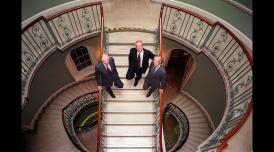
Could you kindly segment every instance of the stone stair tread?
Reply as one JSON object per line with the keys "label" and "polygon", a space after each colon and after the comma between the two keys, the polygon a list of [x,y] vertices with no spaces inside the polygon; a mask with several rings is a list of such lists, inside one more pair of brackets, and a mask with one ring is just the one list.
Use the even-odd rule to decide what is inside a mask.
{"label": "stone stair tread", "polygon": [[[116,98],[112,98],[107,92],[106,98],[107,100],[111,100],[115,101],[124,100],[133,101],[137,99],[140,100],[144,100],[144,101],[148,100],[152,100],[156,98],[152,97],[155,95],[152,93],[150,97],[146,97],[146,95],[148,91],[149,90],[133,90],[129,89],[127,90],[113,90],[114,95],[115,93]],[[156,91],[154,92],[155,94],[156,92]]]}
{"label": "stone stair tread", "polygon": [[155,138],[153,137],[103,137],[106,144],[105,143],[104,147],[154,147],[155,145]]}
{"label": "stone stair tread", "polygon": [[[133,45],[108,45],[108,54],[115,55],[115,54],[119,54],[128,55],[130,51],[130,49],[136,47]],[[146,49],[150,50],[153,54],[157,54],[156,49],[155,51],[155,46],[147,45],[142,46]]]}
{"label": "stone stair tread", "polygon": [[111,136],[122,136],[120,135],[129,136],[148,136],[155,135],[154,129],[155,130],[154,126],[140,126],[142,125],[136,126],[127,126],[111,125],[106,125],[104,134]]}
{"label": "stone stair tread", "polygon": [[118,32],[108,33],[108,42],[113,43],[117,43],[121,42],[126,43],[133,43],[137,40],[142,40],[144,44],[145,43],[151,43],[155,42],[155,34],[153,33],[137,32],[130,31],[126,32]]}
{"label": "stone stair tread", "polygon": [[119,148],[121,149],[117,148],[104,148],[104,152],[154,152],[155,150],[156,149],[152,147],[151,149],[151,147],[147,148],[142,148],[138,147],[140,148]]}
{"label": "stone stair tread", "polygon": [[104,107],[104,112],[155,112],[154,105],[154,103],[152,102],[120,102],[107,102],[105,108]]}
{"label": "stone stair tread", "polygon": [[105,123],[108,124],[154,124],[155,122],[155,114],[138,114],[134,113],[130,114],[122,114],[118,113],[120,114],[106,114],[104,115],[105,119]]}
{"label": "stone stair tread", "polygon": [[[127,74],[128,67],[121,67],[117,66],[117,71],[120,78],[125,78],[126,76],[126,72]],[[142,74],[142,77],[146,77],[148,73],[149,69],[148,71],[148,68],[145,74]]]}

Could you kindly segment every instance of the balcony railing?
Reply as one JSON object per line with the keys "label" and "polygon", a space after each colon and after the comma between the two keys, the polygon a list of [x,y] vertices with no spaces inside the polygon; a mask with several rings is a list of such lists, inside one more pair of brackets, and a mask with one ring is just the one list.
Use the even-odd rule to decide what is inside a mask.
{"label": "balcony railing", "polygon": [[71,102],[64,108],[63,108],[62,112],[63,124],[66,131],[69,137],[75,146],[80,150],[84,152],[88,152],[89,150],[82,144],[77,135],[73,124],[74,119],[85,107],[93,105],[97,105],[98,102],[97,97],[98,92],[91,92],[76,99]]}
{"label": "balcony railing", "polygon": [[247,117],[252,108],[252,58],[246,47],[238,37],[220,22],[214,22],[201,15],[180,7],[167,4],[162,4],[160,16],[160,23],[162,26],[162,32],[166,37],[170,37],[184,44],[198,53],[202,52],[208,56],[214,63],[221,75],[225,83],[226,91],[227,97],[226,95],[227,107],[224,116],[220,124],[211,136],[198,147],[202,151],[216,151],[220,147],[225,147],[225,139],[230,138],[231,134],[235,134],[236,130],[240,128],[244,121]]}
{"label": "balcony railing", "polygon": [[[180,134],[177,141],[174,146],[172,146],[169,144],[167,138],[166,140],[168,152],[169,151],[171,152],[179,150],[184,144],[186,141],[188,137],[190,128],[189,122],[186,115],[185,114],[180,108],[175,105],[171,103],[170,103],[166,106],[164,114],[170,113],[175,118],[178,123],[180,130]],[[165,128],[164,131],[165,133]]]}
{"label": "balcony railing", "polygon": [[22,106],[24,106],[27,98],[29,89],[34,75],[37,70],[44,60],[52,53],[57,50],[63,50],[77,42],[93,35],[100,34],[102,30],[103,13],[101,1],[96,3],[88,3],[60,11],[57,14],[56,12],[51,15],[47,15],[46,17],[42,15],[34,19],[28,24],[23,26],[21,35],[22,57],[21,65],[22,65],[21,71],[22,85]]}

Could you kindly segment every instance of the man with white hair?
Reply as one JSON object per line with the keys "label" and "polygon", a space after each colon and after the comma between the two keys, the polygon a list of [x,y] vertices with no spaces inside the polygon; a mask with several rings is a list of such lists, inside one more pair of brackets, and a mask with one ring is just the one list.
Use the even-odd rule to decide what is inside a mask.
{"label": "man with white hair", "polygon": [[148,64],[149,59],[153,59],[154,55],[152,52],[144,48],[143,47],[143,43],[141,40],[137,40],[135,43],[135,48],[131,48],[130,51],[128,58],[129,62],[128,70],[126,75],[126,79],[129,80],[130,80],[135,77],[133,76],[136,74],[134,85],[135,86],[139,85],[138,84],[138,82],[141,78],[142,74],[146,72],[149,62]]}
{"label": "man with white hair", "polygon": [[112,98],[115,98],[115,96],[111,88],[113,86],[113,82],[115,86],[119,88],[123,88],[123,83],[120,79],[117,71],[115,63],[113,58],[108,56],[107,54],[103,54],[101,58],[101,62],[100,62],[95,66],[96,78],[97,83],[98,87],[98,91],[102,89],[102,86],[104,86],[109,94],[110,94]]}
{"label": "man with white hair", "polygon": [[145,90],[149,88],[150,86],[150,89],[147,94],[146,97],[149,97],[154,90],[158,88],[161,93],[163,93],[163,91],[166,85],[166,71],[163,65],[161,65],[162,59],[160,58],[162,57],[157,55],[157,56],[154,57],[153,63],[150,64],[149,71],[147,76],[144,81],[143,88]]}

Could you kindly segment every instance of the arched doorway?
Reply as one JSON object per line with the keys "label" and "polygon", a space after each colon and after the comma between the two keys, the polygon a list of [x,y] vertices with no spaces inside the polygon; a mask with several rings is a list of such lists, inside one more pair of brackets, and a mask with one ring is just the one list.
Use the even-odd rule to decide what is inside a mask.
{"label": "arched doorway", "polygon": [[182,49],[171,49],[170,52],[169,58],[166,66],[166,70],[168,74],[167,79],[167,83],[171,86],[173,91],[179,91],[180,89],[185,87],[185,86],[192,74],[195,69],[196,65],[195,61],[192,55],[188,52]]}

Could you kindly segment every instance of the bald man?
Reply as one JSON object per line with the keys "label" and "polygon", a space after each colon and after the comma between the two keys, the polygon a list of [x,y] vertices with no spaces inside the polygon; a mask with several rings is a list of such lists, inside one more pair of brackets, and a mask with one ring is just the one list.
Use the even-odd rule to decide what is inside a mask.
{"label": "bald man", "polygon": [[166,71],[163,65],[161,65],[162,60],[161,57],[162,56],[155,56],[152,63],[150,65],[148,74],[145,79],[144,81],[143,88],[145,90],[149,88],[150,86],[150,88],[146,96],[147,97],[149,97],[154,90],[159,89],[160,92],[163,93],[163,91],[166,85]]}
{"label": "bald man", "polygon": [[[131,48],[130,51],[128,58],[129,62],[128,70],[126,75],[126,79],[130,80],[135,77],[134,87],[138,85],[138,81],[141,79],[142,74],[146,72],[149,62],[148,64],[149,59],[153,59],[154,55],[152,52],[144,48],[143,47],[143,43],[141,40],[137,40],[135,43],[135,48]],[[135,75],[136,73],[136,77]]]}
{"label": "bald man", "polygon": [[109,94],[110,94],[112,98],[114,98],[116,97],[111,89],[114,83],[114,85],[119,88],[123,88],[123,83],[120,79],[117,71],[115,63],[113,58],[108,56],[107,54],[103,54],[101,60],[95,67],[96,79],[98,87],[98,91],[102,89],[102,86],[104,86]]}

